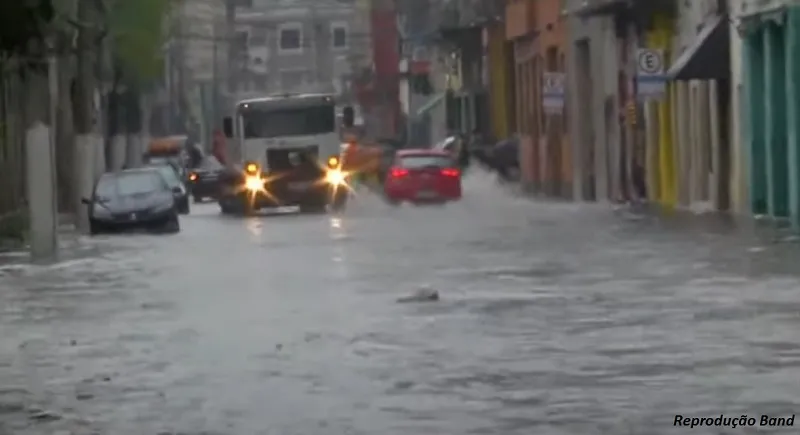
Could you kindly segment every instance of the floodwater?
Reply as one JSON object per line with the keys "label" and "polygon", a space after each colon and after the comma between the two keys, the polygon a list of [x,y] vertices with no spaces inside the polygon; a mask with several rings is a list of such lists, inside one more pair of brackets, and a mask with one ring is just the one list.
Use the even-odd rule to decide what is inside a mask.
{"label": "floodwater", "polygon": [[[688,431],[672,425],[677,414],[689,417],[789,416],[798,411],[800,384],[800,284],[796,275],[799,247],[711,220],[636,216],[603,206],[537,202],[503,193],[485,174],[476,174],[466,180],[464,201],[442,207],[391,207],[363,192],[343,215],[285,215],[239,219],[220,216],[215,204],[199,205],[182,221],[183,233],[173,236],[125,236],[75,240],[65,249],[67,260],[54,266],[5,265],[0,269],[0,434],[217,435],[305,435],[630,434],[653,435]],[[440,291],[439,302],[398,304],[396,299],[428,285]],[[693,434],[745,433],[757,429],[790,433],[792,428],[747,428],[695,427]]]}

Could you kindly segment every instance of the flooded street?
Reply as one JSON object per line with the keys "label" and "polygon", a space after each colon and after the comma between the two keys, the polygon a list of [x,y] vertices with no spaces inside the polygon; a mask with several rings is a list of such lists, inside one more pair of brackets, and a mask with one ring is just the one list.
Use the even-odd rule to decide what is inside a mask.
{"label": "flooded street", "polygon": [[[627,217],[602,206],[534,202],[505,194],[481,173],[465,181],[465,200],[445,207],[389,207],[376,198],[362,193],[344,215],[273,216],[238,219],[221,216],[216,205],[198,205],[182,222],[184,232],[173,237],[123,236],[80,241],[72,259],[52,267],[0,266],[0,434],[217,435],[399,435],[664,434],[690,431],[672,426],[676,414],[688,417],[790,416],[800,410],[797,392],[800,388],[800,283],[796,277],[800,246],[771,243],[702,222]],[[743,428],[695,427],[691,433],[794,433],[793,428]],[[441,293],[439,302],[399,304],[395,300],[427,285]]]}

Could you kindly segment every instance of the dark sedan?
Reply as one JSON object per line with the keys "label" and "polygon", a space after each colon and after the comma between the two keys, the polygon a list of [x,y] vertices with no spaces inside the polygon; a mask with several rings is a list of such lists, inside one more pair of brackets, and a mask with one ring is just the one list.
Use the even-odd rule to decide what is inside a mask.
{"label": "dark sedan", "polygon": [[207,156],[201,165],[189,173],[188,182],[190,193],[196,203],[202,202],[205,198],[217,199],[219,194],[220,184],[220,179],[225,169],[214,156]]}
{"label": "dark sedan", "polygon": [[81,201],[89,207],[89,215],[90,231],[93,235],[138,228],[163,231],[169,233],[176,233],[180,231],[178,212],[172,190],[157,171],[142,169],[133,169],[114,173],[106,173],[100,178],[95,187],[91,198],[85,198]]}

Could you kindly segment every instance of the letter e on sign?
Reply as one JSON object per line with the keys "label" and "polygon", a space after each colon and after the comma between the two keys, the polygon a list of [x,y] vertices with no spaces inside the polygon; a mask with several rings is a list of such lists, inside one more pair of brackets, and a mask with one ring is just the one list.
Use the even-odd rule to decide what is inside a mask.
{"label": "letter e on sign", "polygon": [[638,60],[638,75],[655,75],[663,73],[664,66],[662,53],[658,50],[644,49],[640,49],[638,52],[637,62]]}

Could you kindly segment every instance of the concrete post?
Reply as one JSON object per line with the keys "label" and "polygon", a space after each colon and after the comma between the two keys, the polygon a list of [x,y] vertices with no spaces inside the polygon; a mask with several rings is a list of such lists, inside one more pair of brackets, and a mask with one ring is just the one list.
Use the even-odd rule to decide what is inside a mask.
{"label": "concrete post", "polygon": [[724,165],[730,165],[729,161],[723,155],[723,151],[721,140],[721,124],[720,120],[722,115],[718,104],[719,82],[715,80],[709,82],[708,92],[709,106],[709,113],[711,156],[712,177],[710,183],[709,195],[713,205],[714,210],[720,211],[724,211],[729,208],[728,193],[729,186]]}
{"label": "concrete post", "polygon": [[654,203],[659,201],[662,196],[659,181],[659,144],[658,131],[659,133],[657,102],[646,101],[644,105],[645,125],[645,170],[647,179],[646,181],[648,200]]}
{"label": "concrete post", "polygon": [[118,132],[111,137],[110,142],[111,158],[110,160],[112,165],[110,169],[113,171],[119,171],[126,165],[126,136]]}
{"label": "concrete post", "polygon": [[691,171],[691,155],[690,130],[689,126],[691,118],[689,104],[689,83],[684,81],[678,81],[676,84],[676,91],[677,139],[676,148],[677,152],[678,198],[678,204],[682,207],[686,207],[690,205]]}
{"label": "concrete post", "polygon": [[700,153],[700,159],[699,163],[701,176],[700,180],[701,200],[706,202],[711,200],[710,193],[710,187],[713,165],[711,150],[712,146],[711,132],[712,124],[711,116],[710,83],[706,79],[699,84],[699,102],[698,107],[700,111],[697,117],[699,120],[698,131],[699,137],[698,142]]}
{"label": "concrete post", "polygon": [[127,135],[126,140],[127,155],[126,164],[130,167],[138,167],[142,165],[142,159],[143,147],[141,133],[132,133]]}
{"label": "concrete post", "polygon": [[57,252],[57,214],[55,180],[55,161],[52,130],[40,122],[36,122],[26,133],[26,155],[27,187],[30,221],[30,252],[32,261],[46,261],[55,259]]}
{"label": "concrete post", "polygon": [[687,108],[689,111],[687,118],[688,123],[683,127],[687,129],[686,135],[687,139],[688,157],[690,163],[688,195],[688,200],[687,204],[691,207],[696,206],[698,202],[702,200],[702,189],[701,180],[704,168],[701,165],[701,149],[705,144],[700,141],[700,125],[701,121],[700,116],[701,112],[700,101],[700,85],[699,81],[692,81],[688,83],[688,103]]}

